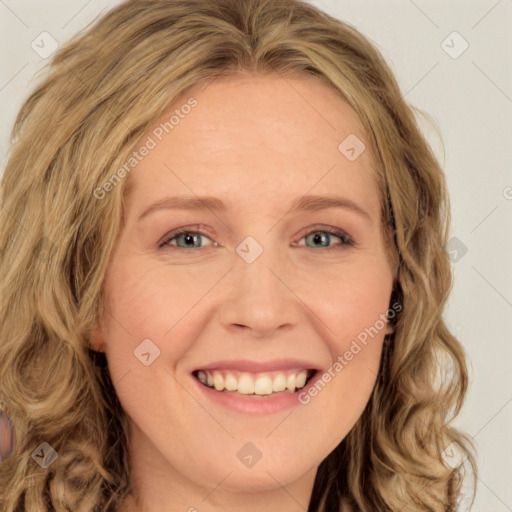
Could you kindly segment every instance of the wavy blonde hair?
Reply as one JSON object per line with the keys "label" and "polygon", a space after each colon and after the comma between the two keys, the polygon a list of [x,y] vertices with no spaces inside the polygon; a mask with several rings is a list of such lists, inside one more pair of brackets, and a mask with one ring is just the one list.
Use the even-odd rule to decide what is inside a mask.
{"label": "wavy blonde hair", "polygon": [[[417,125],[413,107],[406,104],[390,69],[374,46],[353,27],[300,0],[128,0],[101,17],[57,51],[43,80],[23,104],[13,128],[11,150],[1,183],[0,236],[0,400],[17,428],[16,453],[0,466],[0,509],[5,512],[90,511],[115,511],[130,489],[130,461],[127,455],[127,418],[117,398],[104,359],[90,347],[90,328],[103,310],[102,289],[109,258],[122,226],[128,179],[99,200],[93,193],[121,167],[155,120],[185,91],[200,82],[242,73],[314,76],[330,86],[355,110],[365,128],[375,160],[381,196],[383,225],[396,257],[397,277],[391,299],[403,307],[384,346],[379,376],[366,409],[348,435],[318,468],[309,511],[340,511],[343,504],[357,511],[454,511],[463,472],[443,462],[443,450],[453,443],[471,467],[476,485],[477,471],[470,438],[449,424],[463,406],[468,384],[465,349],[447,328],[441,316],[452,284],[450,261],[445,247],[450,221],[449,203],[444,173]],[[58,458],[44,470],[30,456],[43,441],[57,450]]]}

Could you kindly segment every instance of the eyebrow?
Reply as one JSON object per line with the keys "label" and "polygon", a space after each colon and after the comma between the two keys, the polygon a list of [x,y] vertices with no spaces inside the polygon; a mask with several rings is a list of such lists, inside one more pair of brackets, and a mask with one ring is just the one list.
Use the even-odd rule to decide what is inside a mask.
{"label": "eyebrow", "polygon": [[[218,198],[210,196],[174,196],[164,198],[150,205],[139,217],[139,221],[156,211],[168,209],[197,210],[228,211],[228,206]],[[352,200],[338,196],[305,195],[299,198],[294,201],[288,213],[294,213],[300,211],[314,212],[332,208],[343,208],[354,212],[371,221],[371,216],[366,210]]]}

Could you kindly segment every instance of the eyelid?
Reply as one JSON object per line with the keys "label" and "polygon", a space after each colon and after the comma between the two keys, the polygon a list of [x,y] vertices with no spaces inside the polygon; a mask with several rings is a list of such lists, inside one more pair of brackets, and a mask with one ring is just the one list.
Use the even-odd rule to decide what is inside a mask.
{"label": "eyelid", "polygon": [[356,245],[356,243],[352,236],[348,234],[345,230],[333,226],[329,226],[324,224],[315,224],[317,225],[310,226],[303,231],[301,231],[301,239],[305,236],[317,232],[325,232],[343,239],[347,239],[346,245]]}

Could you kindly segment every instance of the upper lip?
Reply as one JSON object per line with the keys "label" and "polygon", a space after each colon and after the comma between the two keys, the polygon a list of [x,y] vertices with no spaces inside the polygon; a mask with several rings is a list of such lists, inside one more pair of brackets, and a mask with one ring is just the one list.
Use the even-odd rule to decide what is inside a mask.
{"label": "upper lip", "polygon": [[298,369],[302,369],[315,370],[319,369],[317,365],[307,361],[295,359],[274,359],[276,360],[262,361],[240,360],[227,360],[217,361],[197,368],[193,371],[203,370],[207,370],[211,371],[216,370],[224,370],[243,371],[256,373],[259,372],[280,371]]}

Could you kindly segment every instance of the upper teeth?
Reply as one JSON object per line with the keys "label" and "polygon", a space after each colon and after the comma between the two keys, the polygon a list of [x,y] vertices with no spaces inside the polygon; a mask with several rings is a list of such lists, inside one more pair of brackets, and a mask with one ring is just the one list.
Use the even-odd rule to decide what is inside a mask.
{"label": "upper teeth", "polygon": [[215,370],[211,372],[207,370],[200,370],[197,375],[198,379],[203,383],[220,391],[226,390],[231,391],[237,391],[242,394],[247,394],[268,395],[274,392],[279,392],[287,389],[291,392],[304,387],[308,374],[307,370],[287,372],[280,371],[274,372],[257,373],[229,371],[223,372]]}

